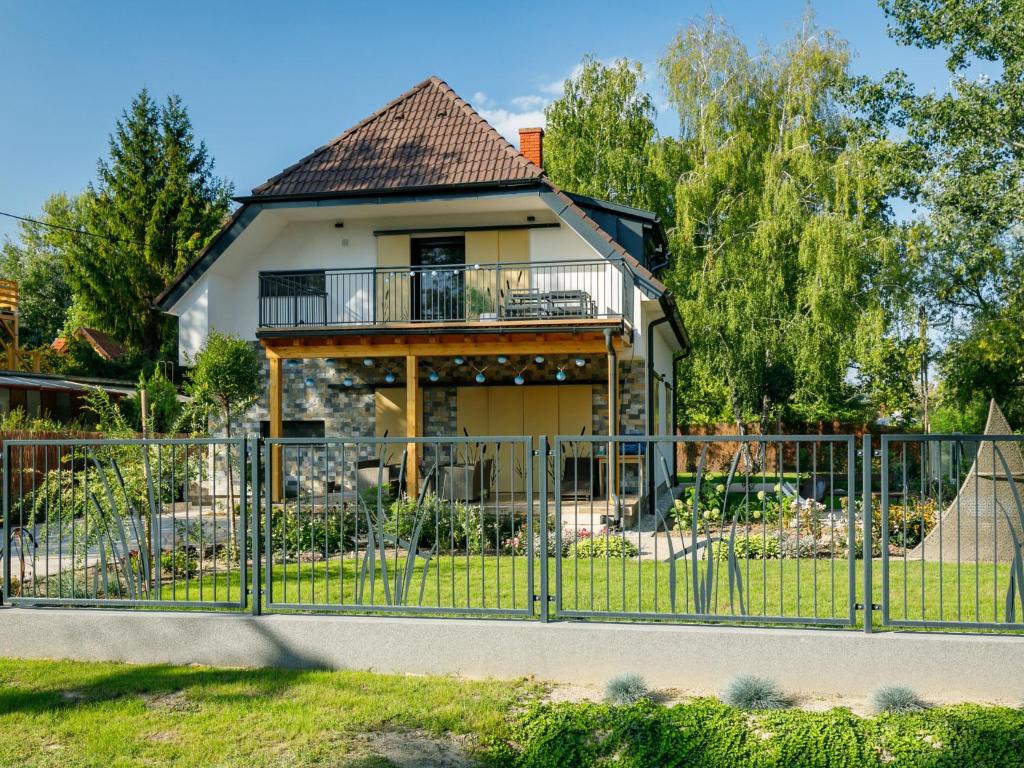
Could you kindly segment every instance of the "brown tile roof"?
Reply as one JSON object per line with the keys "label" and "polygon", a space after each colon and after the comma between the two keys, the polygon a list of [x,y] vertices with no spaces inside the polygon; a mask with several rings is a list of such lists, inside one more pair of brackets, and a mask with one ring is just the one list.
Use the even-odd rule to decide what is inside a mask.
{"label": "brown tile roof", "polygon": [[253,190],[254,197],[350,193],[440,186],[507,182],[526,182],[540,178],[544,172],[521,154],[443,81],[436,77],[430,77],[331,141]]}
{"label": "brown tile roof", "polygon": [[[85,340],[101,358],[109,361],[117,359],[124,355],[125,350],[123,346],[107,334],[96,329],[80,328],[74,335]],[[51,343],[51,348],[59,354],[66,353],[69,341],[63,337],[59,337]]]}

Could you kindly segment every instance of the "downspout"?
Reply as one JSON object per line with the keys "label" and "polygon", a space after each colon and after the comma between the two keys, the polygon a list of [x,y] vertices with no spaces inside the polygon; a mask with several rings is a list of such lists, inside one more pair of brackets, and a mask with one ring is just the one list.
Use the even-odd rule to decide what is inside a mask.
{"label": "downspout", "polygon": [[[608,359],[608,404],[609,412],[608,435],[610,439],[616,436],[618,419],[616,389],[617,367],[617,357],[612,341],[612,329],[606,327],[604,334]],[[618,448],[614,440],[609,439],[607,457],[606,497],[611,503],[613,496],[615,469]],[[616,508],[615,520],[619,520],[617,498],[615,502]]]}
{"label": "downspout", "polygon": [[[672,361],[672,405],[671,409],[672,427],[672,435],[675,436],[678,428],[678,362],[689,356],[690,348],[686,347],[681,351],[674,354]],[[673,483],[679,475],[678,456],[678,451],[674,447],[672,457],[672,461]]]}
{"label": "downspout", "polygon": [[[649,322],[647,328],[646,400],[645,407],[648,437],[655,434],[655,426],[653,408],[655,379],[654,372],[654,338],[653,331],[656,326],[669,322],[669,318],[666,314]],[[654,513],[654,502],[656,490],[655,473],[655,462],[653,444],[649,441],[646,445],[647,486],[647,497],[649,501],[649,512]]]}

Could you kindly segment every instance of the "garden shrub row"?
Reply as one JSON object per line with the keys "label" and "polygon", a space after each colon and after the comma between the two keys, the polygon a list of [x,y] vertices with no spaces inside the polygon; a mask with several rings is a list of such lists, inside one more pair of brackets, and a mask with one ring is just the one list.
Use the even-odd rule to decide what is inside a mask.
{"label": "garden shrub row", "polygon": [[508,740],[489,746],[489,763],[494,765],[551,768],[593,766],[719,768],[826,768],[877,766],[892,768],[938,768],[970,766],[1024,766],[1024,712],[1014,709],[961,704],[912,714],[862,718],[843,708],[818,713],[798,710],[745,712],[712,699],[700,699],[669,707],[642,701],[630,706],[587,703],[534,704],[516,717]]}

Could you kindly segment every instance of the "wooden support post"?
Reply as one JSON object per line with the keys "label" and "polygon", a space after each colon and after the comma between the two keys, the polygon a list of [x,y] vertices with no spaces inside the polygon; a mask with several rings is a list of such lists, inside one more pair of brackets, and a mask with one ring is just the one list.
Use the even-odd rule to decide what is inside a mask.
{"label": "wooden support post", "polygon": [[[406,417],[407,437],[420,437],[421,416],[419,405],[418,357],[411,355],[406,357]],[[419,453],[417,444],[410,442],[408,446],[407,457],[407,494],[412,498],[417,498],[419,490]]]}
{"label": "wooden support post", "polygon": [[[268,355],[269,371],[270,375],[269,390],[269,421],[270,437],[277,438],[282,436],[283,427],[282,404],[282,359],[276,355]],[[283,483],[282,446],[274,445],[269,457],[271,464],[271,499],[276,502],[281,501],[283,497],[282,488]]]}

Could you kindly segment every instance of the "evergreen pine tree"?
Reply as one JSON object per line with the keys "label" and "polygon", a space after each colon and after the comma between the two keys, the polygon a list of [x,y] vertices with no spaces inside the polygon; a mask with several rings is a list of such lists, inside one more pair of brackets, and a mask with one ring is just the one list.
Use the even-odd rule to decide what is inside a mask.
{"label": "evergreen pine tree", "polygon": [[174,323],[151,308],[153,301],[170,279],[190,261],[209,240],[228,211],[231,185],[213,175],[213,166],[203,142],[196,143],[187,111],[180,98],[172,95],[161,108],[144,88],[118,121],[110,140],[109,159],[99,161],[97,183],[88,187],[81,199],[85,229],[108,237],[78,238],[70,251],[68,279],[85,320],[151,359],[174,344]]}

